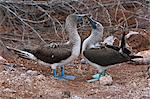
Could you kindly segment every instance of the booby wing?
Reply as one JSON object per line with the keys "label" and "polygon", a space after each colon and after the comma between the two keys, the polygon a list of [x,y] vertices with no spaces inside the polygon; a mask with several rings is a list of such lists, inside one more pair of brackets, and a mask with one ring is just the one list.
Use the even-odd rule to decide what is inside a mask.
{"label": "booby wing", "polygon": [[7,47],[7,49],[12,50],[18,55],[23,58],[33,60],[38,59],[45,62],[50,64],[57,63],[61,61],[66,59],[71,56],[71,51],[72,53],[71,49],[63,48],[58,48],[60,47],[54,48],[53,48],[46,46],[44,46],[39,48],[33,49],[23,49],[21,50],[9,47]]}
{"label": "booby wing", "polygon": [[103,48],[98,48],[88,49],[83,52],[84,56],[90,61],[96,64],[103,66],[113,65],[119,63],[125,62],[131,59],[129,58],[131,57],[129,57],[125,54],[120,53],[117,51],[110,48],[102,47]]}
{"label": "booby wing", "polygon": [[[63,48],[58,48],[60,47],[55,48],[43,47],[44,48],[37,49],[32,51],[32,53],[30,50],[30,54],[31,53],[36,57],[38,58],[36,59],[39,59],[47,63],[54,64],[52,63],[57,63],[70,57],[72,52],[71,49]],[[25,49],[23,50],[27,51],[29,50]]]}

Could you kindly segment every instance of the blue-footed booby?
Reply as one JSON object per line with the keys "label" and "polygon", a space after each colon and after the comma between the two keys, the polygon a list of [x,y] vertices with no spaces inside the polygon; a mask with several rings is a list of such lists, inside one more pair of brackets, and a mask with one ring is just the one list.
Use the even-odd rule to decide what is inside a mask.
{"label": "blue-footed booby", "polygon": [[[87,15],[85,14],[71,14],[66,18],[65,27],[67,33],[68,31],[69,37],[69,44],[73,45],[72,46],[72,48],[70,45],[68,49],[66,46],[67,45],[66,42],[63,46],[63,44],[57,44],[55,47],[55,43],[49,46],[50,45],[45,45],[37,48],[35,49],[27,49],[21,50],[9,47],[6,47],[11,50],[12,50],[17,53],[20,57],[36,61],[40,64],[48,66],[52,68],[54,73],[54,77],[58,78],[56,79],[64,80],[62,79],[74,80],[75,78],[75,76],[66,76],[64,72],[64,65],[65,65],[71,62],[77,58],[79,56],[81,47],[81,39],[78,33],[77,28],[77,24],[83,21],[83,17]],[[60,66],[62,71],[60,76],[57,75],[56,69],[59,65]]]}
{"label": "blue-footed booby", "polygon": [[[92,27],[92,31],[90,36],[86,39],[84,41],[82,47],[82,54],[86,60],[89,64],[95,67],[99,70],[99,74],[97,78],[96,76],[95,79],[89,80],[87,81],[90,82],[96,81],[98,80],[103,76],[105,76],[106,72],[107,69],[112,67],[117,66],[114,64],[116,64],[129,61],[132,60],[132,59],[137,57],[138,58],[140,57],[141,59],[141,56],[127,55],[130,53],[126,54],[125,42],[124,39],[125,35],[124,33],[122,38],[121,45],[119,48],[119,50],[115,49],[112,45],[112,47],[103,46],[95,47],[95,44],[98,43],[98,39],[102,39],[103,33],[103,26],[98,22],[97,22],[94,20],[90,18],[89,19],[90,23]],[[120,49],[121,50],[123,51],[119,51]],[[125,53],[124,51],[125,49]]]}

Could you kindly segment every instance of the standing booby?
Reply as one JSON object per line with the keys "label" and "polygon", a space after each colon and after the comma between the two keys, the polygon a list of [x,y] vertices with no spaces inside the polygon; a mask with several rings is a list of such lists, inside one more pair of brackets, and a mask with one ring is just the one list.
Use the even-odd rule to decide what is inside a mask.
{"label": "standing booby", "polygon": [[[38,48],[34,49],[27,49],[21,50],[13,48],[7,47],[8,49],[12,50],[17,53],[20,57],[36,61],[40,64],[45,65],[51,67],[54,71],[54,77],[55,77],[61,80],[64,79],[74,80],[75,78],[75,76],[66,76],[64,72],[64,65],[68,64],[69,63],[78,57],[80,53],[81,41],[81,39],[78,33],[77,28],[77,23],[79,23],[83,21],[82,18],[87,15],[83,14],[70,14],[66,19],[65,28],[69,35],[69,44],[73,45],[72,46],[72,48],[69,48],[65,47],[66,43],[65,43],[63,47],[63,44],[58,45],[52,44],[53,47],[52,47],[48,45],[42,46]],[[57,67],[60,66],[62,70],[60,76],[58,76],[56,71],[56,67]]]}
{"label": "standing booby", "polygon": [[[114,64],[130,61],[132,58],[136,58],[134,57],[129,57],[131,56],[127,54],[122,51],[122,52],[119,51],[112,48],[111,48],[104,46],[99,46],[98,48],[94,47],[89,48],[91,47],[88,46],[95,46],[92,44],[96,44],[97,42],[97,38],[98,40],[100,35],[100,39],[102,37],[103,33],[103,26],[98,22],[97,22],[94,20],[90,18],[89,19],[90,23],[92,27],[92,31],[90,36],[86,39],[84,41],[82,47],[82,53],[84,57],[90,65],[94,66],[95,67],[99,70],[99,77],[92,80],[87,81],[90,82],[92,82],[100,79],[100,77],[105,75],[107,69],[117,65]],[[121,48],[124,48],[122,45]],[[122,44],[124,44],[124,40],[123,42]],[[121,39],[123,40],[125,39]],[[123,36],[124,38],[124,35]]]}

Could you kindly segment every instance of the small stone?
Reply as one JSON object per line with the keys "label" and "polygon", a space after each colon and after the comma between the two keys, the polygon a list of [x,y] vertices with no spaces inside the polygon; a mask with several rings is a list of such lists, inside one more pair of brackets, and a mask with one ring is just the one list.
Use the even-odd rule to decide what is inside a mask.
{"label": "small stone", "polygon": [[45,77],[43,74],[42,74],[41,74],[37,76],[37,79],[41,80],[46,78]]}
{"label": "small stone", "polygon": [[26,78],[26,76],[23,72],[22,74],[21,72],[20,77]]}
{"label": "small stone", "polygon": [[29,70],[25,73],[28,75],[33,76],[37,76],[39,73],[36,71]]}
{"label": "small stone", "polygon": [[81,64],[88,64],[88,63],[85,59],[81,59]]}
{"label": "small stone", "polygon": [[15,71],[16,69],[15,70],[16,65],[15,64],[11,64],[7,63],[8,64],[5,64],[4,70],[9,71]]}
{"label": "small stone", "polygon": [[71,99],[82,99],[82,98],[78,96],[75,96],[71,97]]}
{"label": "small stone", "polygon": [[99,84],[106,85],[112,85],[113,81],[111,76],[107,75],[102,77],[101,77],[99,81],[101,83]]}
{"label": "small stone", "polygon": [[16,91],[12,89],[7,88],[3,90],[3,92],[10,93],[16,93]]}
{"label": "small stone", "polygon": [[63,92],[62,93],[62,97],[63,99],[66,98],[70,98],[71,96],[71,95],[70,91],[65,91]]}

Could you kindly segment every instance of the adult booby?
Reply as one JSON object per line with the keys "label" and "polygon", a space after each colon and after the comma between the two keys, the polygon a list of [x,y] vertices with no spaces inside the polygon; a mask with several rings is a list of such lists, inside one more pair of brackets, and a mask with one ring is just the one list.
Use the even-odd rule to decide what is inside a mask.
{"label": "adult booby", "polygon": [[[65,28],[69,35],[69,44],[70,44],[73,46],[69,48],[65,47],[66,43],[65,43],[63,47],[63,44],[58,45],[52,44],[53,47],[52,47],[48,45],[43,46],[35,49],[27,49],[21,50],[13,48],[7,47],[7,48],[16,52],[20,57],[36,61],[40,64],[48,66],[52,68],[54,73],[54,77],[55,77],[61,80],[64,79],[74,80],[75,78],[75,76],[66,76],[64,72],[64,65],[68,64],[69,63],[78,57],[80,53],[81,41],[81,39],[78,33],[77,28],[77,23],[78,23],[82,22],[82,18],[86,15],[84,14],[70,14],[72,15],[68,15],[68,17],[66,19]],[[62,71],[60,76],[58,76],[56,71],[56,67],[57,67],[60,66]]]}
{"label": "adult booby", "polygon": [[[105,46],[101,46],[97,48],[95,47],[90,47],[97,43],[98,39],[100,39],[103,35],[103,26],[98,22],[97,22],[94,20],[90,18],[89,19],[90,23],[92,27],[92,31],[90,36],[86,39],[84,41],[82,47],[82,53],[84,57],[90,65],[94,66],[95,67],[99,70],[99,77],[92,80],[87,81],[90,82],[92,82],[100,79],[100,77],[105,75],[107,69],[112,67],[117,65],[113,65],[115,64],[125,62],[132,60],[134,58],[132,54],[132,57],[129,57],[131,56],[127,54],[122,51],[121,53],[120,51],[113,49],[115,48],[110,48]],[[125,48],[122,46],[121,46],[121,48]],[[121,43],[124,44],[124,41]],[[124,40],[123,38],[122,40]],[[121,49],[123,50],[125,49]],[[124,38],[124,35],[123,36]]]}

